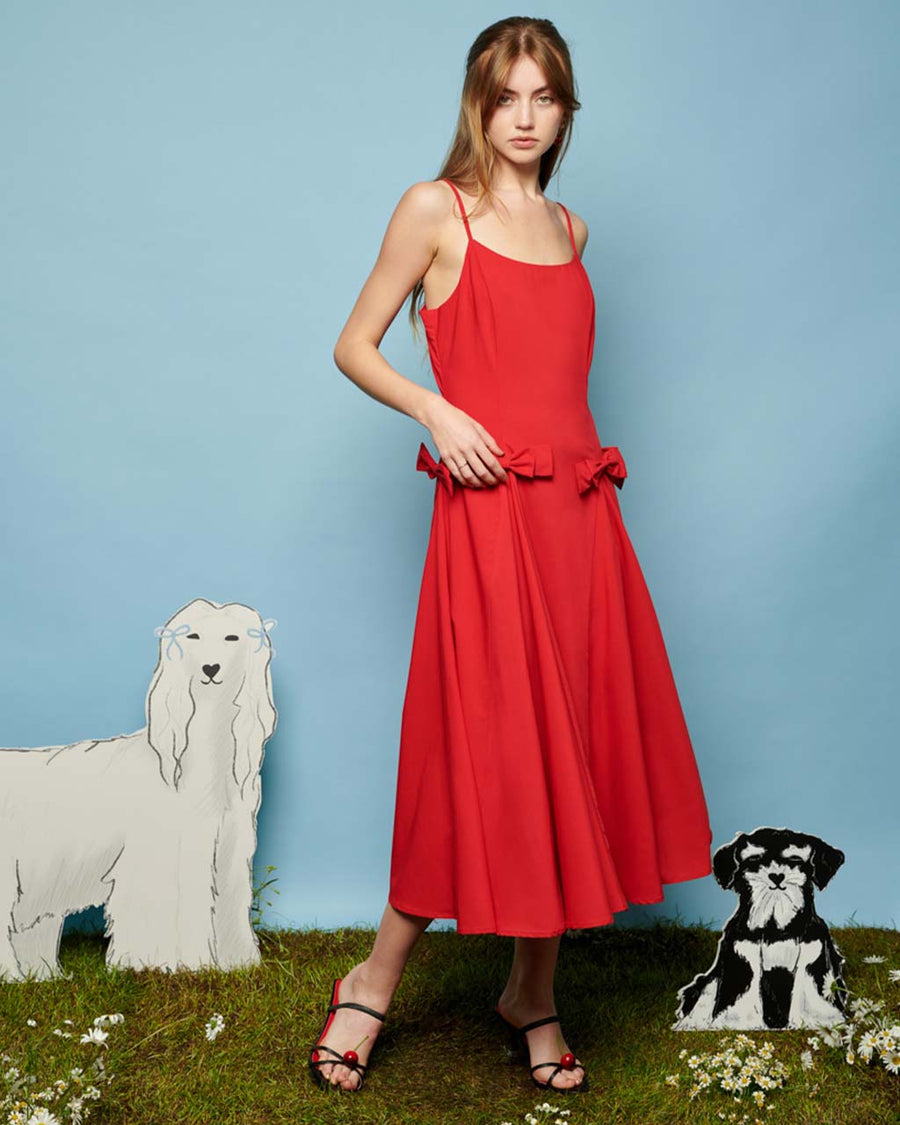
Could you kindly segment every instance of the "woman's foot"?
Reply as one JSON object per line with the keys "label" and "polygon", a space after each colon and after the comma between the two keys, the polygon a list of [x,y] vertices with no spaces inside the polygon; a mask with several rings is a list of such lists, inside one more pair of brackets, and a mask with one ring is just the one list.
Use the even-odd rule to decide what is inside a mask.
{"label": "woman's foot", "polygon": [[[549,1023],[524,1033],[529,1050],[529,1062],[532,1066],[537,1060],[558,1059],[569,1050],[563,1038],[560,1023]],[[554,1003],[538,1004],[505,991],[498,1001],[497,1006],[505,1019],[515,1026],[520,1027],[532,1021],[555,1013]],[[576,1056],[576,1066],[571,1070],[563,1069],[554,1075],[547,1089],[567,1089],[581,1084],[584,1078],[584,1068]],[[546,1083],[556,1064],[549,1063],[532,1071],[533,1077],[542,1083]]]}
{"label": "woman's foot", "polygon": [[[374,1043],[383,1025],[382,1021],[357,1009],[340,1007],[334,1013],[334,1017],[325,1036],[318,1041],[341,1053],[352,1048],[357,1052],[359,1062],[365,1066]],[[341,979],[339,998],[341,1002],[353,1001],[386,1013],[393,994],[373,987],[366,977],[366,961],[354,965]],[[322,1061],[318,1068],[324,1079],[334,1085],[340,1085],[346,1090],[356,1090],[363,1081],[359,1072],[339,1062],[328,1063],[323,1060],[331,1057],[328,1052],[321,1052]]]}

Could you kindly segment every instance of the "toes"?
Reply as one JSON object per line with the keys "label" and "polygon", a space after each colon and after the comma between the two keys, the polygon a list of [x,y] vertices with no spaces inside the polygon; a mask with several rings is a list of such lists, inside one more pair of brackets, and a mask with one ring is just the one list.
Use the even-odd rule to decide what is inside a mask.
{"label": "toes", "polygon": [[346,1090],[356,1090],[362,1083],[362,1072],[335,1059],[327,1062],[322,1061],[316,1068],[324,1080],[333,1086],[340,1086]]}
{"label": "toes", "polygon": [[580,1083],[573,1080],[558,1081],[562,1076],[557,1074],[551,1082],[551,1087],[558,1089],[567,1089]]}
{"label": "toes", "polygon": [[335,1074],[338,1064],[330,1061],[317,1066],[317,1069],[326,1081],[334,1085],[341,1078]]}
{"label": "toes", "polygon": [[[561,1089],[567,1089],[573,1086],[581,1085],[584,1078],[584,1067],[580,1062],[576,1061],[574,1068],[568,1071],[565,1070],[557,1072],[549,1082],[550,1088]],[[546,1076],[542,1078],[539,1071],[536,1075],[539,1081],[548,1082]]]}
{"label": "toes", "polygon": [[[572,1071],[565,1072],[567,1077],[572,1079],[566,1083],[566,1087],[581,1085],[584,1078],[584,1069],[582,1065],[576,1062],[575,1066]],[[581,1074],[576,1074],[579,1070]]]}
{"label": "toes", "polygon": [[357,1089],[360,1083],[358,1072],[338,1063],[333,1063],[327,1078],[333,1086],[340,1085],[343,1089],[351,1091]]}
{"label": "toes", "polygon": [[353,1090],[357,1088],[359,1083],[357,1072],[346,1067],[342,1066],[338,1068],[340,1072],[335,1083],[341,1085],[344,1090]]}

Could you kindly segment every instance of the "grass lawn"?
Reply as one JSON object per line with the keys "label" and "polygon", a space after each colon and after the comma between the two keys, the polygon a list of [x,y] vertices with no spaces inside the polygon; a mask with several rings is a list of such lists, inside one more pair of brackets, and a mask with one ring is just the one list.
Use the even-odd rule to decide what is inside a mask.
{"label": "grass lawn", "polygon": [[[505,1037],[491,1008],[503,987],[513,947],[512,938],[427,930],[415,948],[375,1049],[362,1093],[354,1094],[314,1087],[306,1067],[307,1053],[324,1019],[331,982],[368,954],[374,931],[358,929],[259,932],[263,962],[259,969],[234,973],[107,972],[103,962],[104,938],[74,934],[63,938],[60,960],[70,979],[0,985],[0,1049],[38,1080],[31,1093],[100,1056],[113,1077],[85,1120],[120,1125],[327,1125],[332,1122],[522,1125],[531,1111],[539,1122],[554,1122],[558,1114],[534,1111],[543,1102],[568,1111],[567,1124],[705,1122],[765,1120],[769,1125],[893,1125],[900,1122],[900,1075],[889,1074],[881,1062],[846,1064],[843,1049],[820,1047],[809,1070],[799,1065],[809,1031],[747,1032],[757,1046],[769,1040],[789,1072],[785,1085],[764,1095],[771,1108],[713,1089],[690,1100],[691,1072],[679,1054],[715,1050],[726,1032],[671,1032],[678,988],[712,963],[719,931],[667,921],[643,928],[606,927],[568,933],[562,940],[556,978],[557,1007],[568,1042],[587,1068],[592,1088],[582,1094],[558,1095],[533,1087],[526,1066],[508,1062]],[[900,932],[851,925],[831,932],[846,960],[845,977],[851,993],[883,1000],[893,1023],[900,1023],[900,983],[888,980],[888,969],[900,967]],[[123,1013],[102,1047],[78,1041],[97,1015]],[[216,1012],[224,1018],[222,1030],[211,1039],[203,1030]],[[864,964],[863,956],[885,955],[882,964]],[[55,1027],[76,1033],[71,1040],[52,1034]],[[676,1071],[682,1075],[677,1088],[664,1080]],[[16,1120],[4,1109],[0,1123]]]}

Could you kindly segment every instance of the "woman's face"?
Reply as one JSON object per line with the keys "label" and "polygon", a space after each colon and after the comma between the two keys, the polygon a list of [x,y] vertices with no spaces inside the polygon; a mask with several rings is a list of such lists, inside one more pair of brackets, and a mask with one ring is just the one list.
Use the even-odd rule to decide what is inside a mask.
{"label": "woman's face", "polygon": [[[525,165],[538,161],[554,142],[563,120],[564,110],[549,86],[544,73],[531,56],[520,56],[512,66],[507,82],[485,124],[485,132],[498,153],[513,163]],[[533,143],[516,143],[520,139],[528,139]]]}

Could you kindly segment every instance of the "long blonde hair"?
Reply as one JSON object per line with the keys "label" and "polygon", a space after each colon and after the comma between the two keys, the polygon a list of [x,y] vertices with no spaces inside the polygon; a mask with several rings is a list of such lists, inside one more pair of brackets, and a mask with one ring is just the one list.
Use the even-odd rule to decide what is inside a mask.
{"label": "long blonde hair", "polygon": [[[495,151],[484,130],[485,119],[492,113],[514,63],[522,56],[530,56],[543,71],[551,88],[564,108],[561,143],[552,145],[541,157],[538,180],[543,191],[569,145],[575,112],[582,107],[577,97],[569,48],[551,20],[528,17],[509,17],[493,23],[479,34],[469,49],[456,133],[436,179],[448,178],[469,194],[476,194],[475,211],[485,197],[493,204],[495,197],[491,189],[492,174],[496,159]],[[419,333],[418,302],[425,289],[420,278],[411,292],[409,316],[414,335]]]}

